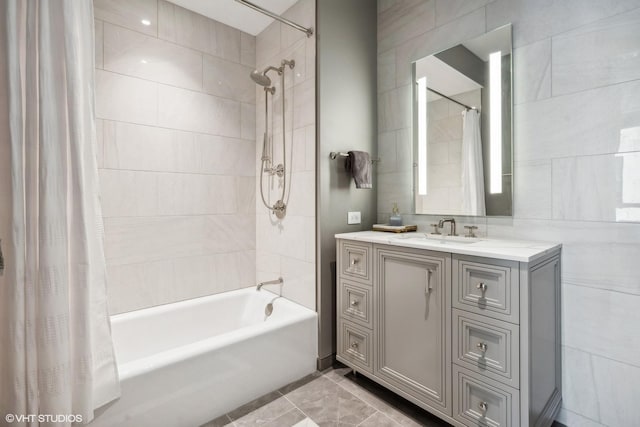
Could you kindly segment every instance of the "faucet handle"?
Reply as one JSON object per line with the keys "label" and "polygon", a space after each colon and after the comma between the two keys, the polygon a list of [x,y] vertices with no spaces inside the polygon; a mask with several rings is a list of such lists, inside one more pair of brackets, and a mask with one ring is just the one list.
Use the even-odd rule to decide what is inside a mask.
{"label": "faucet handle", "polygon": [[438,235],[442,234],[439,231],[439,225],[437,224],[430,224],[431,228],[432,226],[434,230],[433,231],[431,234]]}
{"label": "faucet handle", "polygon": [[465,237],[473,238],[477,237],[474,232],[474,231],[479,228],[476,226],[465,226],[463,227],[467,230],[465,234]]}

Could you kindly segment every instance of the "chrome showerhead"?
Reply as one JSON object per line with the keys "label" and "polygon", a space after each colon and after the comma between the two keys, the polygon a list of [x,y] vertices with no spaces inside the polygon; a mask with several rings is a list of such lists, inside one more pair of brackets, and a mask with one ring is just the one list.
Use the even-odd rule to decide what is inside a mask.
{"label": "chrome showerhead", "polygon": [[255,70],[250,73],[250,75],[251,79],[257,84],[266,87],[270,87],[271,85],[271,79],[267,76],[266,75],[266,70],[264,73],[259,71],[260,70]]}

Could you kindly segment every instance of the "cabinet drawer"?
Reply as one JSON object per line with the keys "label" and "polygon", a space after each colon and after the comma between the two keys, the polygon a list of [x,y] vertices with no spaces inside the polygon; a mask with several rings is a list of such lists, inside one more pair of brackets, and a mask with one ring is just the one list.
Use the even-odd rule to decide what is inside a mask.
{"label": "cabinet drawer", "polygon": [[371,284],[372,274],[372,244],[349,241],[340,241],[339,246],[339,273],[345,278],[357,280],[364,283]]}
{"label": "cabinet drawer", "polygon": [[515,388],[519,388],[519,327],[510,323],[495,320],[459,310],[453,309],[453,350],[454,362],[473,371],[487,376],[493,379],[504,383]]}
{"label": "cabinet drawer", "polygon": [[454,365],[454,418],[465,425],[472,427],[519,427],[519,391],[488,379],[480,379],[469,371]]}
{"label": "cabinet drawer", "polygon": [[354,365],[367,372],[372,373],[372,361],[373,347],[371,331],[358,326],[356,324],[343,320],[339,320],[340,335],[338,341],[338,359],[345,363]]}
{"label": "cabinet drawer", "polygon": [[514,323],[519,323],[519,283],[518,276],[519,270],[517,262],[496,260],[463,256],[455,256],[453,267],[453,307]]}
{"label": "cabinet drawer", "polygon": [[371,299],[371,288],[346,281],[341,281],[338,299],[338,306],[340,311],[340,315],[349,320],[369,328],[373,327],[371,308],[372,304]]}

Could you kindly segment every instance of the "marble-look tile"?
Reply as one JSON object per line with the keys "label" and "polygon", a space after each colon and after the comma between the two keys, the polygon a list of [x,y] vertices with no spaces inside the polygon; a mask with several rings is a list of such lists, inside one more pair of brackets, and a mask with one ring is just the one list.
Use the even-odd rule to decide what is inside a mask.
{"label": "marble-look tile", "polygon": [[103,69],[103,63],[104,41],[104,22],[96,19],[94,21],[95,43],[95,67],[98,69]]}
{"label": "marble-look tile", "polygon": [[257,109],[255,104],[241,103],[241,138],[246,140],[250,140],[254,141],[256,138],[256,113]]}
{"label": "marble-look tile", "polygon": [[102,119],[115,120],[134,123],[153,125],[158,124],[158,84],[101,70],[96,70],[96,117]]}
{"label": "marble-look tile", "polygon": [[107,23],[104,29],[104,69],[126,75],[194,90],[201,90],[203,79],[203,63],[202,54],[196,52],[159,39]]}
{"label": "marble-look tile", "polygon": [[312,217],[315,213],[315,172],[307,171],[309,172],[295,172],[290,175],[290,194],[289,205],[287,210],[288,214]]}
{"label": "marble-look tile", "polygon": [[[637,405],[640,398],[640,389],[636,386],[640,381],[640,367],[636,361],[636,367],[600,357],[593,356],[593,366],[599,398],[600,420],[604,425],[615,426],[635,426],[640,425],[640,412]],[[622,386],[626,384],[632,385],[629,387]]]}
{"label": "marble-look tile", "polygon": [[[636,355],[640,348],[640,337],[637,333],[636,325],[640,323],[640,314],[637,309],[640,300],[640,296],[578,286],[563,284],[562,310],[563,344],[586,351],[593,354],[632,364],[639,364]],[[597,312],[597,316],[592,315]]]}
{"label": "marble-look tile", "polygon": [[557,416],[556,420],[566,426],[575,427],[605,427],[605,426],[593,420],[587,418],[568,410],[561,408]]}
{"label": "marble-look tile", "polygon": [[568,31],[587,24],[634,9],[639,7],[637,0],[567,0],[559,2],[552,0],[496,0],[486,5],[487,17],[487,31],[491,30],[511,22],[517,30],[513,34],[514,47],[520,47],[533,42]]}
{"label": "marble-look tile", "polygon": [[255,85],[249,76],[253,68],[208,55],[204,55],[204,91],[210,94],[239,101],[245,103],[251,103],[255,105]]}
{"label": "marble-look tile", "polygon": [[638,29],[640,25],[640,7],[636,10],[609,18],[600,20],[572,31],[553,37],[553,61],[552,84],[554,96],[629,81],[640,79],[640,40]]}
{"label": "marble-look tile", "polygon": [[327,371],[323,373],[323,376],[337,383],[345,381],[345,375],[349,374],[352,370],[351,368],[345,367],[343,368],[332,368]]}
{"label": "marble-look tile", "polygon": [[257,68],[262,69],[268,65],[279,66],[279,64],[267,64],[268,61],[277,56],[282,49],[281,40],[281,26],[280,22],[275,21],[266,28],[266,29],[256,36],[256,60]]}
{"label": "marble-look tile", "polygon": [[378,127],[379,132],[402,129],[410,127],[411,113],[411,87],[406,85],[378,94]]}
{"label": "marble-look tile", "polygon": [[112,169],[157,171],[244,176],[255,176],[254,164],[245,160],[254,157],[255,143],[251,141],[174,130],[119,122],[106,121],[105,126],[105,167]]}
{"label": "marble-look tile", "polygon": [[255,177],[236,177],[237,207],[237,212],[244,214],[255,214],[256,210],[256,192]]}
{"label": "marble-look tile", "polygon": [[319,427],[318,425],[309,418],[307,417],[294,425],[293,427]]}
{"label": "marble-look tile", "polygon": [[315,299],[316,289],[315,283],[316,279],[315,262],[308,262],[283,256],[281,259],[281,274],[285,282],[282,291],[282,295],[287,298],[312,310],[316,309]]}
{"label": "marble-look tile", "polygon": [[[274,422],[287,413],[296,409],[290,401],[281,396],[277,399],[263,406],[240,418],[235,418],[233,413],[228,414],[232,418],[235,426],[239,427],[261,425],[278,426]],[[288,424],[280,424],[284,427],[286,425],[293,425],[294,423]],[[304,417],[295,420],[297,422],[303,419]]]}
{"label": "marble-look tile", "polygon": [[541,161],[521,162],[514,163],[515,187],[513,201],[513,207],[514,217],[519,218],[529,218],[550,219],[552,215],[552,206],[551,202],[553,190],[552,187],[552,169],[550,160],[539,160]]}
{"label": "marble-look tile", "polygon": [[485,33],[485,8],[480,8],[472,12],[467,14],[449,23],[443,25],[411,39],[404,40],[404,42],[396,48],[396,86],[398,87],[411,84],[411,63],[417,60],[445,49]]}
{"label": "marble-look tile", "polygon": [[[157,0],[93,0],[95,18],[153,36],[157,36],[158,32],[158,13]],[[144,25],[141,20],[148,20],[151,25]]]}
{"label": "marble-look tile", "polygon": [[484,6],[494,0],[436,0],[435,9],[436,14],[435,21],[435,25],[439,26],[452,21],[462,16],[472,12]]}
{"label": "marble-look tile", "polygon": [[240,64],[241,36],[241,31],[163,0],[158,0],[159,29],[158,34],[160,38],[225,59],[235,62]]}
{"label": "marble-look tile", "polygon": [[396,140],[397,162],[397,172],[407,172],[412,174],[414,169],[413,162],[413,140],[412,131],[410,128],[407,128],[396,131]]}
{"label": "marble-look tile", "polygon": [[107,261],[107,292],[110,315],[136,310],[163,303],[162,290],[174,287],[174,277],[173,263],[168,259],[157,261],[145,262],[127,265],[113,265]]}
{"label": "marble-look tile", "polygon": [[637,186],[640,181],[640,152],[604,155],[553,159],[552,166],[553,181],[552,185],[553,219],[605,221],[640,221],[640,213],[634,213],[633,205],[630,210],[625,210],[631,204],[640,202],[640,190]]}
{"label": "marble-look tile", "polygon": [[381,412],[376,412],[360,424],[358,426],[365,427],[396,427],[401,426]]}
{"label": "marble-look tile", "polygon": [[513,51],[513,71],[514,103],[519,104],[549,98],[551,94],[551,37],[543,40],[518,48]]}
{"label": "marble-look tile", "polygon": [[378,173],[377,179],[378,193],[378,212],[383,213],[390,213],[394,202],[396,202],[401,213],[414,212],[413,204],[412,183],[412,176],[411,172],[397,172],[395,173]]}
{"label": "marble-look tile", "polygon": [[396,52],[394,48],[384,53],[378,55],[377,60],[377,88],[378,92],[383,92],[396,88]]}
{"label": "marble-look tile", "polygon": [[240,63],[250,67],[255,68],[256,62],[256,37],[252,35],[247,33],[241,32],[240,49]]}
{"label": "marble-look tile", "polygon": [[397,171],[397,156],[396,135],[396,131],[389,131],[378,134],[378,155],[380,160],[375,167],[377,173],[388,173]]}
{"label": "marble-look tile", "polygon": [[240,137],[241,133],[240,128],[240,102],[191,91],[168,86],[160,85],[158,89],[158,110],[159,122],[166,127],[177,129],[230,137]]}
{"label": "marble-look tile", "polygon": [[315,124],[315,79],[309,79],[297,85],[293,88],[293,129],[294,129]]}
{"label": "marble-look tile", "polygon": [[577,93],[518,105],[514,109],[514,132],[516,147],[514,155],[516,161],[612,153],[622,152],[637,149],[627,142],[631,134],[638,134],[632,130],[640,126],[640,81],[636,81]]}
{"label": "marble-look tile", "polygon": [[327,423],[342,423],[356,425],[363,421],[375,412],[374,409],[332,381],[326,378],[320,377],[314,381],[290,393],[286,396],[289,400],[311,418],[312,420],[320,425],[327,425]]}
{"label": "marble-look tile", "polygon": [[306,250],[307,243],[299,236],[306,236],[308,223],[307,217],[297,216],[292,215],[287,217],[282,221],[275,221],[273,216],[266,214],[266,209],[260,205],[256,217],[257,241],[260,242],[258,249],[301,260],[305,260]]}
{"label": "marble-look tile", "polygon": [[435,27],[435,0],[409,0],[396,3],[382,12],[378,14],[378,31],[377,35],[378,43],[378,52],[384,52],[398,45],[411,38],[426,32]]}
{"label": "marble-look tile", "polygon": [[109,265],[119,265],[146,262],[185,256],[193,256],[251,250],[255,248],[255,223],[252,215],[216,215],[214,216],[196,216],[105,218],[105,255]]}
{"label": "marble-look tile", "polygon": [[600,391],[596,386],[594,375],[593,364],[591,355],[582,351],[565,346],[562,346],[562,378],[563,408],[574,412],[594,420],[599,420],[599,409],[598,404]]}

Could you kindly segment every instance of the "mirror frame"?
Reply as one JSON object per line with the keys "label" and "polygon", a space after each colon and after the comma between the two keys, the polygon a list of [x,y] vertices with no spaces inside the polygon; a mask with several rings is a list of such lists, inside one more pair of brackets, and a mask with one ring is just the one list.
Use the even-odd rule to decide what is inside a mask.
{"label": "mirror frame", "polygon": [[[483,218],[481,217],[501,217],[512,218],[514,209],[514,146],[514,71],[513,48],[513,27],[511,23],[508,23],[472,38],[466,39],[452,45],[446,48],[435,51],[415,60],[411,61],[410,65],[411,69],[411,107],[412,179],[412,214],[415,215],[461,216]],[[446,214],[440,213],[418,212],[416,208],[418,184],[418,146],[417,142],[418,134],[418,105],[416,74],[416,63],[425,58],[439,54],[464,43],[478,38],[495,31],[504,30],[508,28],[509,38],[511,48],[509,69],[510,75],[509,114],[511,148],[509,162],[510,167],[508,172],[503,171],[503,194],[510,194],[510,204],[508,212],[492,215],[487,212],[484,216],[464,214]],[[509,185],[507,190],[504,180],[504,176],[510,176]],[[485,192],[485,202],[487,199],[487,192]],[[485,171],[485,182],[487,176]]]}

